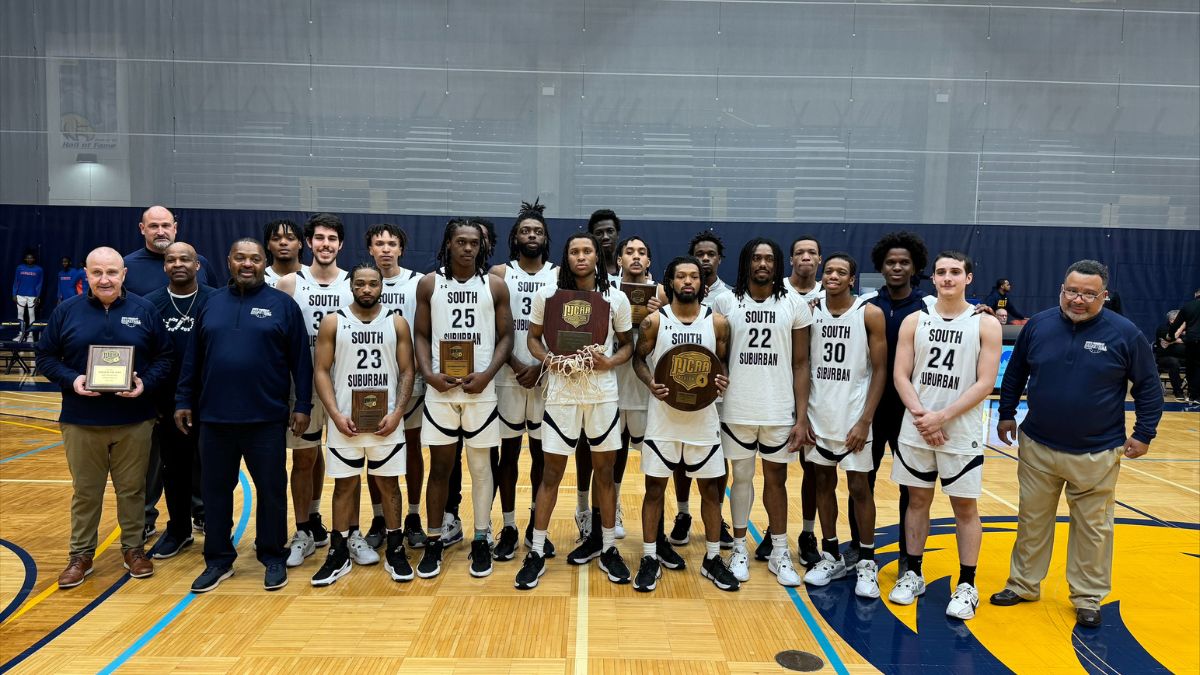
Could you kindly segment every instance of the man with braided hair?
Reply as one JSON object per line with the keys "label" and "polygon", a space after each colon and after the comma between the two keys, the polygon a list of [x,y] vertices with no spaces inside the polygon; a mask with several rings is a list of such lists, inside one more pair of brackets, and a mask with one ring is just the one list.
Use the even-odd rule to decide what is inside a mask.
{"label": "man with braided hair", "polygon": [[[545,571],[545,546],[547,531],[568,457],[573,454],[580,439],[586,436],[593,461],[596,500],[600,508],[602,539],[602,551],[570,562],[582,565],[599,555],[600,567],[613,583],[630,583],[630,572],[615,545],[616,504],[613,483],[614,452],[620,447],[616,367],[629,359],[632,351],[632,325],[629,301],[623,293],[611,286],[601,265],[598,240],[590,234],[576,233],[566,241],[557,284],[542,289],[533,298],[527,343],[532,357],[549,370],[543,425],[544,472],[537,496],[532,548],[514,582],[517,589],[532,589]],[[554,355],[543,341],[546,303],[560,289],[599,292],[608,303],[609,312],[607,337],[601,344],[574,355]]]}
{"label": "man with braided hair", "polygon": [[[475,536],[471,548],[471,575],[480,578],[492,572],[491,550],[488,541],[490,506],[493,491],[489,448],[499,445],[500,436],[494,377],[510,356],[513,338],[508,292],[504,282],[488,274],[487,262],[490,252],[485,228],[475,222],[455,218],[447,224],[438,254],[439,270],[426,274],[417,285],[416,340],[417,363],[427,385],[421,443],[431,448],[426,499],[430,526],[428,543],[416,572],[421,579],[439,575],[443,548],[441,525],[458,441],[462,441],[472,479]],[[441,344],[446,340],[472,343],[472,371],[464,377],[453,377],[441,371]]]}

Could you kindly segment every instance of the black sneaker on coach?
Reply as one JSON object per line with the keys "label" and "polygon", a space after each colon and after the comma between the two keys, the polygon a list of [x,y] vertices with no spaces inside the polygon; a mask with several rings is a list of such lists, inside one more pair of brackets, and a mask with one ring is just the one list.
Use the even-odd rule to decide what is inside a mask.
{"label": "black sneaker on coach", "polygon": [[809,532],[802,532],[798,538],[798,556],[801,563],[806,569],[810,569],[816,565],[822,559],[818,550],[818,545],[815,533]]}
{"label": "black sneaker on coach", "polygon": [[525,557],[521,570],[517,573],[514,584],[515,588],[522,590],[528,590],[537,587],[540,578],[545,572],[545,559],[531,550]]}
{"label": "black sneaker on coach", "polygon": [[402,531],[386,533],[386,548],[384,558],[384,568],[393,580],[399,582],[408,582],[414,578],[414,572],[408,560],[404,545],[404,535]]}
{"label": "black sneaker on coach", "polygon": [[320,513],[312,513],[309,517],[309,533],[313,536],[314,544],[317,548],[326,547],[329,543],[329,532],[323,524]]}
{"label": "black sneaker on coach", "polygon": [[734,540],[731,533],[729,525],[726,521],[722,520],[719,543],[722,550],[728,550],[733,548],[734,544]]}
{"label": "black sneaker on coach", "polygon": [[231,577],[234,573],[232,567],[224,567],[213,565],[208,565],[203,571],[193,582],[190,590],[194,593],[204,593],[215,589],[222,581]]}
{"label": "black sneaker on coach", "polygon": [[664,567],[671,570],[681,570],[686,568],[686,563],[683,557],[669,544],[665,538],[660,538],[656,543],[656,551],[657,561]]}
{"label": "black sneaker on coach", "polygon": [[169,530],[162,535],[148,553],[149,557],[155,559],[165,559],[173,557],[181,552],[183,548],[191,545],[194,540],[190,533],[185,538],[181,540],[172,535]]}
{"label": "black sneaker on coach", "polygon": [[739,591],[740,583],[727,566],[722,557],[720,555],[711,557],[705,559],[701,571],[701,575],[705,578],[711,580],[718,589],[726,591]]}
{"label": "black sneaker on coach", "polygon": [[690,538],[690,529],[692,522],[692,518],[690,514],[686,513],[679,513],[676,517],[671,532],[666,538],[672,545],[681,546],[686,545]]}
{"label": "black sneaker on coach", "polygon": [[606,573],[610,581],[617,584],[625,584],[630,583],[630,571],[619,552],[615,546],[611,546],[600,555],[599,568]]}
{"label": "black sneaker on coach", "polygon": [[339,531],[331,533],[331,543],[325,561],[311,579],[311,585],[317,587],[330,585],[349,573],[352,568],[347,541]]}
{"label": "black sneaker on coach", "polygon": [[286,566],[283,562],[268,564],[264,574],[264,588],[269,591],[277,590],[287,586],[288,580]]}
{"label": "black sneaker on coach", "polygon": [[424,549],[428,542],[428,538],[423,528],[422,522],[419,514],[411,513],[405,516],[404,527],[404,534],[409,547],[415,549]]}
{"label": "black sneaker on coach", "polygon": [[657,582],[662,573],[659,560],[652,556],[645,556],[641,559],[637,574],[633,581],[633,589],[640,592],[651,592],[656,588]]}
{"label": "black sneaker on coach", "polygon": [[762,535],[762,539],[756,548],[755,553],[755,559],[759,561],[768,561],[774,548],[771,540],[771,534],[768,528]]}
{"label": "black sneaker on coach", "polygon": [[505,526],[501,531],[498,539],[492,553],[493,559],[499,561],[507,561],[513,559],[515,556],[519,535],[515,527],[509,526]]}
{"label": "black sneaker on coach", "polygon": [[430,540],[425,548],[423,556],[417,568],[417,576],[424,578],[432,578],[440,574],[441,568],[443,546],[441,538]]}
{"label": "black sneaker on coach", "polygon": [[471,562],[469,570],[471,576],[478,578],[489,576],[493,572],[492,557],[492,551],[487,542],[486,538],[477,538],[471,541],[471,551],[469,555]]}
{"label": "black sneaker on coach", "polygon": [[385,519],[381,516],[374,516],[369,529],[364,538],[368,546],[374,549],[379,549],[384,542],[386,534],[386,524]]}

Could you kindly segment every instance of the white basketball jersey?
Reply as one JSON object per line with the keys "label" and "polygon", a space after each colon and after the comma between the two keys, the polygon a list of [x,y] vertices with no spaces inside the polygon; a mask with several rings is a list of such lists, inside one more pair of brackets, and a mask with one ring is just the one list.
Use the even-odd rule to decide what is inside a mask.
{"label": "white basketball jersey", "polygon": [[785,294],[781,297],[772,296],[759,303],[748,293],[741,297],[730,293],[720,300],[715,309],[725,315],[730,324],[729,385],[724,395],[721,419],[726,424],[777,426],[794,424],[795,410],[792,363],[792,331],[812,324],[812,317],[807,305],[794,294]]}
{"label": "white basketball jersey", "polygon": [[305,319],[311,350],[314,355],[317,335],[320,323],[323,317],[349,305],[353,301],[348,272],[341,269],[336,280],[328,284],[321,284],[315,281],[309,266],[303,266],[296,274],[296,280],[293,298],[298,304]]}
{"label": "white basketball jersey", "polygon": [[[527,273],[519,265],[517,261],[511,261],[504,266],[504,280],[507,286],[513,322],[514,341],[513,354],[520,362],[528,364],[535,362],[529,351],[527,340],[533,299],[537,292],[547,286],[557,285],[558,267],[549,262],[545,262],[542,268],[534,274]],[[497,374],[496,380],[497,386],[519,386],[512,369],[506,362]]]}
{"label": "white basketball jersey", "polygon": [[[436,272],[434,289],[431,299],[431,331],[432,371],[440,371],[440,345],[443,340],[473,342],[473,370],[478,373],[487,370],[490,365],[496,342],[495,309],[487,274],[473,276],[464,283]],[[460,386],[443,393],[429,386],[425,393],[428,400],[452,402],[490,402],[496,400],[494,377],[482,393],[472,395],[465,393]]]}
{"label": "white basketball jersey", "polygon": [[[647,403],[650,396],[649,391],[636,374],[633,367],[633,358],[617,367],[617,374],[619,394],[619,410],[643,411],[647,410]],[[635,351],[640,330],[639,326],[635,324],[633,341]],[[650,283],[648,274],[644,283]],[[619,283],[615,285],[619,289],[621,284]]]}
{"label": "white basketball jersey", "polygon": [[[872,375],[868,338],[865,319],[867,305],[862,298],[855,298],[851,307],[839,316],[833,316],[823,302],[814,308],[810,344],[810,358],[811,378],[808,414],[814,435],[820,440],[844,442],[847,434],[860,419],[866,406]],[[869,427],[867,441],[871,441],[871,432]]]}
{"label": "white basketball jersey", "polygon": [[[951,319],[943,319],[933,308],[925,307],[914,315],[918,316],[914,340],[914,367],[911,381],[924,408],[934,411],[943,409],[956,400],[976,382],[980,346],[979,315],[975,314],[975,306],[968,306],[961,314]],[[942,429],[949,440],[945,445],[931,449],[956,454],[983,455],[982,439],[985,402],[981,401],[977,406],[946,422]],[[930,448],[915,427],[912,414],[906,409],[898,440],[903,443],[917,447]]]}
{"label": "white basketball jersey", "polygon": [[270,288],[276,288],[281,277],[278,273],[277,274],[269,264],[265,269],[264,277],[264,281]]}
{"label": "white basketball jersey", "polygon": [[[416,293],[418,283],[423,275],[414,271],[400,268],[399,274],[383,280],[383,286],[380,302],[386,308],[397,311],[407,320],[415,356],[415,339]],[[414,383],[412,395],[414,399],[422,395],[425,390],[425,383],[418,371],[414,378]]]}
{"label": "white basketball jersey", "polygon": [[702,306],[713,307],[714,302],[723,295],[732,294],[732,289],[720,279],[718,278],[712,285],[708,287],[705,296],[701,301]]}
{"label": "white basketball jersey", "polygon": [[[386,414],[392,413],[399,401],[399,370],[396,358],[397,337],[392,318],[392,311],[382,307],[377,317],[369,323],[363,323],[348,308],[336,312],[338,323],[333,365],[331,375],[338,411],[347,416],[352,415],[352,399],[354,390],[387,390]],[[358,429],[358,435],[348,438],[340,433],[330,419],[326,426],[328,446],[335,448],[392,445],[405,442],[403,423],[389,436],[377,436],[369,429]]]}
{"label": "white basketball jersey", "polygon": [[[551,370],[547,375],[546,400],[548,404],[560,403],[569,404],[588,404],[618,401],[618,382],[615,369],[598,372],[594,372],[584,395],[565,393],[579,388],[569,388],[563,376]],[[603,343],[606,348],[605,356],[612,357],[617,346],[616,334],[626,332],[632,329],[630,304],[625,294],[611,285],[602,297],[609,303],[608,333]],[[559,290],[556,284],[550,284],[536,293],[533,300],[530,323],[545,326],[545,304]]]}
{"label": "white basketball jersey", "polygon": [[[720,421],[715,402],[700,410],[687,412],[674,409],[656,398],[649,396],[647,407],[647,426],[645,438],[657,441],[677,441],[694,445],[709,446],[719,443]],[[659,309],[659,325],[654,349],[648,360],[649,369],[653,372],[663,354],[679,344],[694,344],[703,346],[716,354],[716,338],[714,326],[714,310],[709,307],[701,307],[700,316],[689,325],[682,322],[673,314],[670,304]]]}
{"label": "white basketball jersey", "polygon": [[827,296],[825,290],[821,285],[819,281],[813,288],[806,292],[801,292],[793,286],[790,279],[785,281],[785,285],[789,293],[798,297],[807,303],[819,299],[823,299]]}

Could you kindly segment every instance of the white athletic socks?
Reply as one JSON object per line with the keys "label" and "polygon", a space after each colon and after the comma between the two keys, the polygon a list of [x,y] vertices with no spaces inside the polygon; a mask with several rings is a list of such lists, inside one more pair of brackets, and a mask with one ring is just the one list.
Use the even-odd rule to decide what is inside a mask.
{"label": "white athletic socks", "polygon": [[548,533],[548,531],[534,528],[532,531],[532,543],[531,550],[540,557],[544,557],[544,548]]}
{"label": "white athletic socks", "polygon": [[713,542],[705,541],[706,553],[706,560],[720,556],[720,542],[718,541]]}
{"label": "white athletic socks", "polygon": [[657,554],[656,551],[656,542],[645,543],[644,541],[643,546],[643,556],[648,557],[655,558]]}
{"label": "white athletic socks", "polygon": [[814,533],[815,527],[815,519],[810,520],[806,519],[803,522],[803,532],[808,533]]}
{"label": "white athletic socks", "polygon": [[602,551],[606,551],[611,547],[615,546],[615,528],[606,528],[602,526],[601,528],[602,540]]}
{"label": "white athletic socks", "polygon": [[419,511],[420,505],[419,503],[413,504],[415,503],[409,503],[408,508],[408,515],[419,515]]}
{"label": "white athletic socks", "polygon": [[376,517],[383,517],[383,509],[382,504],[374,503],[372,504],[373,516]]}
{"label": "white athletic socks", "polygon": [[319,514],[320,504],[320,499],[315,499],[311,501],[309,513],[312,514]]}
{"label": "white athletic socks", "polygon": [[577,498],[576,513],[582,513],[590,511],[591,504],[590,503],[590,490],[579,490],[577,493]]}
{"label": "white athletic socks", "polygon": [[678,513],[690,514],[688,501],[677,501]]}
{"label": "white athletic socks", "polygon": [[734,536],[733,542],[734,550],[746,551],[746,536],[738,537]]}
{"label": "white athletic socks", "polygon": [[772,547],[772,551],[773,555],[782,555],[787,553],[788,549],[788,539],[787,534],[776,534],[772,532],[770,536]]}
{"label": "white athletic socks", "polygon": [[502,513],[504,526],[516,528],[516,518],[515,511],[507,511]]}

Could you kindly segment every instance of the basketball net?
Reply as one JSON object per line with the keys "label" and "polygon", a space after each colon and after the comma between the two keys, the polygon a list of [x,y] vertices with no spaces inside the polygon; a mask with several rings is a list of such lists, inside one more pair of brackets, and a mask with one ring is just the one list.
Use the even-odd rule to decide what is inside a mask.
{"label": "basketball net", "polygon": [[543,393],[549,401],[551,378],[547,377],[550,372],[560,375],[560,386],[552,403],[561,404],[582,404],[592,402],[602,393],[595,381],[594,355],[604,353],[607,349],[598,343],[582,348],[579,352],[568,355],[551,354],[545,363],[538,382],[542,387]]}

